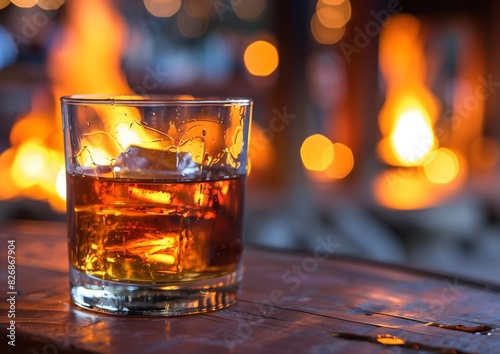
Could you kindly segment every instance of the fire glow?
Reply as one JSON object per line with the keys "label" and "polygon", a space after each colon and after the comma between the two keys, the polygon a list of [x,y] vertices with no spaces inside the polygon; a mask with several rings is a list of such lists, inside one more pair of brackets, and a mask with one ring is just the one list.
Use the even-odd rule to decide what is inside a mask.
{"label": "fire glow", "polygon": [[[440,103],[428,87],[429,78],[428,69],[428,59],[424,49],[425,41],[423,37],[421,21],[411,15],[403,14],[392,18],[381,33],[379,51],[380,70],[385,83],[386,93],[385,102],[379,114],[379,127],[382,134],[382,138],[377,148],[378,157],[389,166],[393,166],[375,178],[372,189],[375,198],[381,206],[397,209],[416,209],[430,207],[454,195],[464,184],[468,171],[468,160],[462,151],[466,140],[458,143],[444,134],[440,137],[436,128],[439,118],[443,116]],[[450,136],[464,135],[464,139],[471,139],[470,132],[477,129],[451,127],[455,129]],[[475,124],[482,124],[483,117],[479,117]]]}
{"label": "fire glow", "polygon": [[[51,48],[48,59],[47,71],[53,84],[48,91],[35,95],[31,111],[16,122],[10,134],[11,147],[0,155],[0,174],[3,184],[0,194],[0,199],[30,198],[48,202],[54,211],[65,212],[65,174],[60,115],[59,97],[77,92],[96,93],[105,93],[116,92],[127,93],[132,92],[119,66],[127,28],[124,21],[112,7],[110,1],[98,1],[74,1],[67,4],[68,14],[61,36],[54,42],[55,46]],[[103,153],[103,159],[109,157]],[[52,100],[52,104],[46,104]]]}

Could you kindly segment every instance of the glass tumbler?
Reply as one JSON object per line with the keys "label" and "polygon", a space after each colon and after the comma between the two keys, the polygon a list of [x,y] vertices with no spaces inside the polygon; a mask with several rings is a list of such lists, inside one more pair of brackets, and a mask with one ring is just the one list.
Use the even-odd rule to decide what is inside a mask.
{"label": "glass tumbler", "polygon": [[67,221],[69,250],[71,299],[78,306],[92,310],[113,314],[169,316],[204,312],[223,308],[235,302],[240,294],[242,276],[243,224],[248,143],[253,102],[246,98],[198,98],[190,96],[74,95],[61,97],[67,179]]}

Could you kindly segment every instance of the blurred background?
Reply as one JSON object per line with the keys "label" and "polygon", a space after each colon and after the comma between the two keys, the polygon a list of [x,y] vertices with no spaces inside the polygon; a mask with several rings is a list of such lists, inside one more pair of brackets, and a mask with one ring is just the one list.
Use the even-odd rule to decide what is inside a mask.
{"label": "blurred background", "polygon": [[156,93],[253,97],[255,104],[250,151],[251,166],[248,178],[247,243],[286,249],[315,249],[319,239],[337,242],[336,253],[454,273],[500,284],[500,196],[499,179],[500,147],[499,101],[500,75],[500,1],[323,0],[0,0],[0,221],[27,220],[65,221],[65,179],[59,96],[77,93]]}

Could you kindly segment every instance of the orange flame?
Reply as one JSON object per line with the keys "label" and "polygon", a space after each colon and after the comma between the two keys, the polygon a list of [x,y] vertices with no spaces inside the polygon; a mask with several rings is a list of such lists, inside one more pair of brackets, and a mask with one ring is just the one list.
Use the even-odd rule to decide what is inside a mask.
{"label": "orange flame", "polygon": [[381,34],[380,51],[380,68],[387,85],[386,101],[379,115],[379,125],[384,139],[380,142],[379,151],[382,160],[392,165],[420,165],[428,154],[437,147],[437,140],[433,132],[433,126],[437,118],[439,108],[437,100],[425,86],[425,58],[422,40],[419,38],[420,24],[417,19],[409,15],[400,15],[393,18]]}
{"label": "orange flame", "polygon": [[390,165],[400,167],[387,171],[376,178],[373,185],[373,193],[377,201],[384,206],[397,209],[414,209],[432,206],[444,198],[453,194],[463,185],[468,164],[466,158],[457,150],[440,147],[435,132],[435,126],[440,110],[438,101],[426,86],[426,59],[419,20],[411,15],[403,14],[392,18],[381,34],[379,55],[381,72],[386,84],[386,100],[379,114],[379,125],[382,136],[377,151],[382,161]]}
{"label": "orange flame", "polygon": [[59,96],[78,93],[132,93],[125,76],[120,69],[120,60],[127,28],[125,22],[113,8],[109,1],[101,0],[89,0],[87,1],[74,1],[67,4],[68,16],[60,39],[49,53],[47,69],[53,85],[51,89],[53,105],[49,107],[44,103],[51,100],[39,94],[35,95],[31,112],[17,121],[11,132],[11,147],[0,155],[0,176],[4,184],[0,192],[0,199],[10,199],[24,197],[48,201],[53,209],[58,212],[65,212],[65,182],[62,132]]}

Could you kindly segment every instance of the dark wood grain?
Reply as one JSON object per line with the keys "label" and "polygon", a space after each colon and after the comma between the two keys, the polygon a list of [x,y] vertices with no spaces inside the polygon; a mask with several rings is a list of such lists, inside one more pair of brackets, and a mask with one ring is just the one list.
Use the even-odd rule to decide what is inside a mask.
{"label": "dark wood grain", "polygon": [[[68,289],[66,237],[63,224],[27,223],[4,226],[0,229],[0,353],[163,353],[167,352],[192,353],[412,353],[500,353],[500,294],[498,285],[479,284],[442,275],[390,265],[336,256],[334,240],[318,243],[317,254],[284,253],[247,247],[244,261],[245,267],[244,290],[241,300],[230,308],[205,314],[164,318],[123,317],[98,314],[77,308],[69,303]],[[7,345],[8,310],[7,293],[7,240],[16,239],[17,287],[15,320],[16,334],[15,347]]]}

